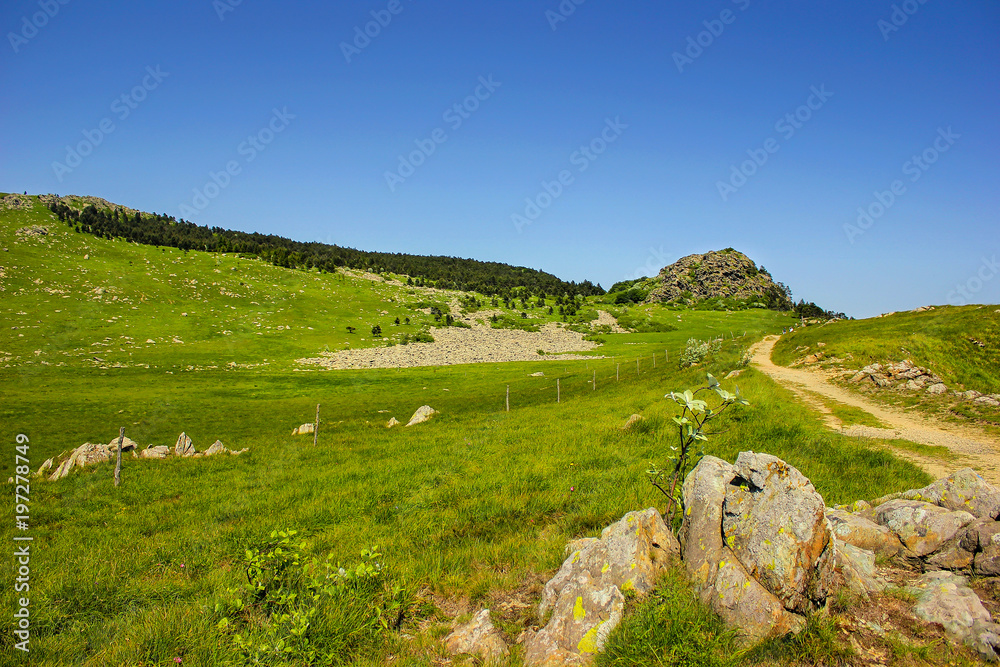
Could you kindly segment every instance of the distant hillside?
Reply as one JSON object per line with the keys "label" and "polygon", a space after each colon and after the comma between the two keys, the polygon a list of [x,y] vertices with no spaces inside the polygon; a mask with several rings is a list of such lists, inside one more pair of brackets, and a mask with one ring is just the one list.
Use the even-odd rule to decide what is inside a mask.
{"label": "distant hillside", "polygon": [[806,317],[845,317],[842,313],[830,313],[812,303],[793,303],[791,290],[781,282],[776,282],[764,267],[758,267],[754,261],[744,254],[731,248],[718,251],[689,255],[662,269],[658,276],[614,284],[610,291],[618,302],[665,303],[691,307],[739,309],[753,307],[784,311],[794,310],[796,314]]}
{"label": "distant hillside", "polygon": [[421,286],[476,292],[488,295],[579,295],[586,296],[603,294],[605,290],[587,280],[580,283],[564,281],[551,274],[532,269],[499,263],[443,256],[425,256],[364,251],[316,242],[299,242],[284,237],[201,226],[163,214],[141,212],[94,197],[41,195],[37,198],[62,220],[79,232],[105,238],[121,238],[141,244],[256,256],[286,268],[318,269],[327,273],[343,267],[379,273],[387,272],[411,277]]}

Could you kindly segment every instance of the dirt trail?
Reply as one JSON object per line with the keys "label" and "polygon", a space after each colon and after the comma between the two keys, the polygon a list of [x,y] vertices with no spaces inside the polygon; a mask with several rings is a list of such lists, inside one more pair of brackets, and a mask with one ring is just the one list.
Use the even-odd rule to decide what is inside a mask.
{"label": "dirt trail", "polygon": [[[894,448],[894,453],[919,465],[937,480],[963,467],[972,467],[991,483],[1000,484],[1000,443],[973,428],[937,422],[926,416],[912,416],[900,410],[879,405],[830,383],[821,372],[778,366],[771,361],[772,350],[779,337],[769,336],[751,348],[753,365],[793,392],[809,405],[825,416],[828,426],[841,431],[846,435],[879,439],[901,439],[923,444],[947,447],[958,459],[944,460]],[[886,429],[861,426],[845,427],[815,395],[816,394],[866,411],[891,427]]]}

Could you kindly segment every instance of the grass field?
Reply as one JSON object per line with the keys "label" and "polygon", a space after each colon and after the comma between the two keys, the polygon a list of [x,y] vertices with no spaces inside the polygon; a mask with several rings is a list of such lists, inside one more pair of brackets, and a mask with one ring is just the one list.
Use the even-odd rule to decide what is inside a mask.
{"label": "grass field", "polygon": [[[13,475],[15,434],[29,436],[31,466],[87,441],[108,443],[122,425],[138,444],[172,444],[184,430],[201,450],[216,440],[249,452],[239,457],[153,461],[124,459],[121,488],[114,488],[110,463],[72,472],[66,480],[31,484],[32,665],[200,665],[253,664],[254,651],[245,642],[271,646],[266,664],[308,664],[304,640],[325,664],[433,664],[440,653],[449,600],[501,609],[501,627],[511,640],[532,623],[539,587],[558,567],[567,540],[594,534],[629,511],[664,503],[644,477],[650,463],[667,463],[672,407],[663,394],[701,384],[708,370],[720,376],[739,365],[748,345],[788,324],[787,315],[759,310],[728,313],[650,308],[644,318],[676,327],[659,333],[607,334],[592,359],[366,371],[300,371],[294,359],[362,340],[345,326],[392,328],[392,318],[409,316],[416,331],[433,321],[406,304],[426,300],[430,292],[357,276],[284,270],[254,260],[157,249],[77,235],[37,210],[0,212],[4,258],[0,310],[11,323],[1,336],[4,440],[3,476]],[[810,478],[830,506],[922,486],[930,481],[922,471],[883,450],[827,432],[820,419],[767,377],[747,368],[736,382],[751,406],[726,414],[706,450],[731,461],[742,450],[763,451],[786,459]],[[318,601],[321,614],[303,635],[292,633],[262,605],[234,616],[232,591],[246,583],[247,551],[266,547],[274,530],[296,530],[304,556],[357,566],[363,551],[378,546],[383,572],[344,585],[355,594]],[[697,605],[682,613],[683,633],[655,635],[647,650],[667,656],[678,637],[730,646],[730,635]],[[651,601],[637,603],[621,638],[658,624],[657,599],[681,595],[682,584],[670,579]],[[680,369],[676,358],[688,338],[726,338],[720,350],[696,368]],[[0,663],[27,664],[14,648],[14,623],[8,614],[0,626]],[[392,415],[404,422],[424,403],[441,412],[428,423],[410,428],[384,428]],[[288,436],[293,426],[312,421],[316,404],[323,404],[319,439]],[[51,227],[45,240],[15,236],[28,223]],[[647,418],[640,428],[624,433],[620,427],[633,412]],[[3,609],[13,608],[15,592],[4,587]],[[10,545],[14,527],[6,521],[0,535]],[[287,585],[304,592],[305,573]],[[274,651],[279,638],[295,655]],[[506,387],[510,387],[511,411],[503,410]],[[664,658],[659,664],[703,664]],[[242,617],[238,630],[222,620]],[[503,607],[505,599],[531,603]]]}

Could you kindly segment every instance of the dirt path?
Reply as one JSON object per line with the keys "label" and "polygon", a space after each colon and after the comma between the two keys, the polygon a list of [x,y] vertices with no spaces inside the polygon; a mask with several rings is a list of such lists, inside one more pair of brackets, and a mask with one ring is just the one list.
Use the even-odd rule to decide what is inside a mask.
{"label": "dirt path", "polygon": [[[897,409],[881,406],[831,383],[819,372],[779,366],[772,362],[771,353],[779,336],[768,336],[752,348],[753,365],[793,392],[804,402],[824,415],[828,426],[851,436],[879,439],[901,439],[928,445],[945,446],[959,458],[952,460],[944,460],[894,448],[894,453],[919,465],[936,480],[962,467],[972,467],[991,483],[1000,484],[1000,444],[986,435],[969,427],[939,423],[925,416],[915,417]],[[862,426],[845,427],[816,396],[817,395],[864,410],[891,427],[887,429]]]}

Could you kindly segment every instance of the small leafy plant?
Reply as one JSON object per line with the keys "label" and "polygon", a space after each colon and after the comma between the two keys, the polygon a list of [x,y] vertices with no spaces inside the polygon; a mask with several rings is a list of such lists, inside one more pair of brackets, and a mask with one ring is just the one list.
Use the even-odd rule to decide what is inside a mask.
{"label": "small leafy plant", "polygon": [[[677,524],[683,515],[683,496],[680,484],[690,470],[704,455],[704,444],[710,434],[706,432],[706,425],[719,417],[732,405],[750,405],[737,390],[735,394],[724,389],[713,375],[707,373],[707,384],[693,391],[689,389],[681,393],[672,392],[664,396],[682,407],[681,414],[672,418],[677,427],[678,446],[671,446],[671,465],[663,470],[652,464],[647,473],[653,486],[667,496],[667,509],[663,514],[672,524]],[[721,401],[714,409],[710,408],[707,401],[696,397],[704,391],[714,391]]]}
{"label": "small leafy plant", "polygon": [[343,662],[362,648],[361,643],[377,640],[384,632],[398,627],[409,605],[409,595],[400,585],[387,580],[381,560],[382,556],[375,547],[363,553],[360,564],[347,568],[333,564],[329,556],[324,560],[305,554],[305,544],[294,530],[272,532],[268,543],[259,548],[246,550],[242,565],[248,584],[228,591],[228,597],[216,605],[217,627],[248,664],[326,664]]}

